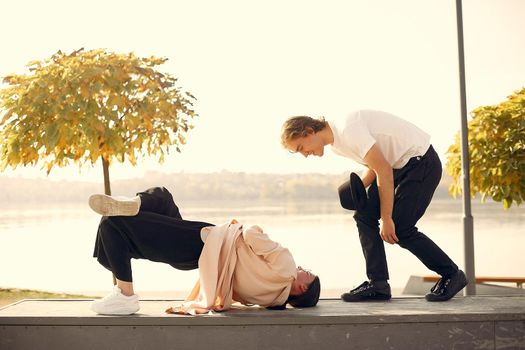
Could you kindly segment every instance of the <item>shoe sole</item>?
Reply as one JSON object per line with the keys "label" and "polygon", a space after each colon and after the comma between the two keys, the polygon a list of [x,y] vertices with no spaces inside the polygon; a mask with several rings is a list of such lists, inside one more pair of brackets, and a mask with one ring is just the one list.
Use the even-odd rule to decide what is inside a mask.
{"label": "shoe sole", "polygon": [[133,216],[137,214],[139,210],[137,202],[131,200],[125,201],[121,200],[117,200],[107,195],[97,194],[89,197],[89,205],[92,210],[99,214],[103,216]]}
{"label": "shoe sole", "polygon": [[114,312],[105,312],[93,310],[91,310],[100,315],[115,316],[123,316],[130,315],[134,314],[140,310],[138,308],[135,312],[135,310],[121,310]]}
{"label": "shoe sole", "polygon": [[132,308],[128,308],[128,309],[124,308],[116,310],[108,310],[110,311],[104,310],[97,310],[97,308],[95,305],[91,305],[90,309],[94,312],[101,315],[120,315],[118,316],[129,315],[134,314],[140,310],[140,306],[137,306]]}
{"label": "shoe sole", "polygon": [[382,301],[386,301],[391,299],[391,295],[377,295],[379,296],[369,297],[365,297],[353,299],[345,299],[342,295],[341,299],[346,302],[367,302]]}

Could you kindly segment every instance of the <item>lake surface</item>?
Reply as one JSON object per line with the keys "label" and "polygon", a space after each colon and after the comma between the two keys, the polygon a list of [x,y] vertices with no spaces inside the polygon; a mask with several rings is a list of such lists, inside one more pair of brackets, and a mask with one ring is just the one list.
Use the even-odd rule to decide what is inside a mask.
{"label": "lake surface", "polygon": [[[63,205],[51,204],[47,206],[0,207],[0,287],[15,287],[67,292],[106,291],[111,289],[111,273],[98,264],[92,256],[95,235],[100,217],[89,209],[87,205],[71,203]],[[258,224],[274,239],[291,250],[298,265],[311,269],[320,276],[324,290],[344,289],[356,286],[366,279],[364,261],[357,233],[351,212],[342,209],[332,201],[307,203],[247,202],[191,202],[179,203],[183,217],[192,220],[200,220],[219,224],[234,218],[246,224]],[[525,276],[525,207],[504,211],[501,204],[492,202],[482,204],[475,202],[473,206],[476,268],[476,275],[505,276]],[[448,253],[460,267],[464,266],[462,222],[462,209],[460,200],[435,200],[417,226]],[[188,291],[199,277],[197,271],[178,271],[167,265],[141,260],[132,260],[135,287],[139,294],[143,291]],[[423,275],[432,274],[412,254],[398,246],[386,245],[392,288],[403,288],[410,275]]]}

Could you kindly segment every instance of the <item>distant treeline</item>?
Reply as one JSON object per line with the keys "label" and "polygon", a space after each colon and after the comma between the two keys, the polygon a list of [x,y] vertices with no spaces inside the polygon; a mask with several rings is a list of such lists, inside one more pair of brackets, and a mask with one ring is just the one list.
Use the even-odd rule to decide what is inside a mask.
{"label": "distant treeline", "polygon": [[[148,172],[145,177],[126,180],[119,180],[111,182],[113,195],[130,195],[153,186],[163,186],[168,188],[178,200],[312,200],[337,200],[337,188],[348,178],[348,174],[324,174],[318,173],[296,174],[282,174],[250,173],[221,171],[214,173],[174,173],[168,174],[157,172]],[[60,201],[73,202],[84,202],[90,194],[103,192],[102,176],[99,183],[90,182],[58,181],[50,179],[29,179],[4,177],[0,176],[0,185],[2,201],[2,206],[11,203],[26,203],[30,202],[51,203]],[[447,189],[451,180],[445,174],[436,192],[435,198],[445,198],[449,197]]]}

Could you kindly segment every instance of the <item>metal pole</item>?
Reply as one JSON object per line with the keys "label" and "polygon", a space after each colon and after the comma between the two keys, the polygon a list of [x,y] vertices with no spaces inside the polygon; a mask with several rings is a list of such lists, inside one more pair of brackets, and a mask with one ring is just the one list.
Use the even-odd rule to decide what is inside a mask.
{"label": "metal pole", "polygon": [[462,7],[462,0],[456,0],[457,27],[458,43],[459,68],[460,86],[461,118],[461,151],[462,165],[463,195],[463,222],[464,244],[465,268],[465,272],[470,282],[466,288],[466,295],[476,295],[475,273],[473,227],[473,218],[471,212],[471,201],[470,186],[469,163],[468,130],[467,116],[466,95],[465,73],[464,52],[463,30]]}

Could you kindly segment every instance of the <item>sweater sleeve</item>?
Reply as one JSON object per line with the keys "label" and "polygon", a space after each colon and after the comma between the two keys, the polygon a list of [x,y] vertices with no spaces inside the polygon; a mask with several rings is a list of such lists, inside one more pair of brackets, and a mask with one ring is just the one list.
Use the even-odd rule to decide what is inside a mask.
{"label": "sweater sleeve", "polygon": [[250,227],[243,232],[243,237],[245,242],[252,250],[255,254],[263,258],[266,262],[279,276],[287,278],[296,278],[296,265],[292,255],[289,250],[278,243],[271,240],[267,234],[263,232],[262,228],[256,225]]}

